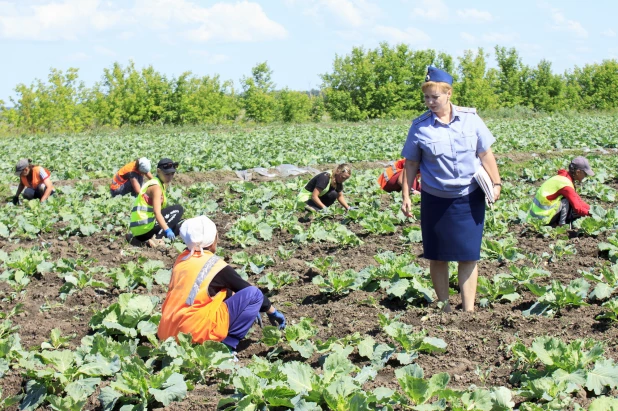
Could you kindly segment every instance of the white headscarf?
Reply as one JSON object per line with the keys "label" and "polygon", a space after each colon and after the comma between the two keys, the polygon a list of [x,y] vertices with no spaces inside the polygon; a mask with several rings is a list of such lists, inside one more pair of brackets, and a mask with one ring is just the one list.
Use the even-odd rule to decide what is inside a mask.
{"label": "white headscarf", "polygon": [[203,248],[206,248],[212,245],[216,239],[217,231],[216,225],[207,216],[200,216],[185,220],[180,228],[180,236],[190,251],[190,254],[183,259],[188,259],[193,255],[195,251],[203,252]]}

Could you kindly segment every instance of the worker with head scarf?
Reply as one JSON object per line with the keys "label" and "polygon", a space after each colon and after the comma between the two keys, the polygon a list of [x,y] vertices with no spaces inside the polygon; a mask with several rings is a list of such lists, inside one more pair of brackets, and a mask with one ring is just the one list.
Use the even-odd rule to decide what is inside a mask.
{"label": "worker with head scarf", "polygon": [[231,350],[235,350],[240,340],[244,338],[254,322],[265,311],[271,323],[282,329],[286,326],[286,320],[283,314],[276,310],[267,297],[257,288],[241,278],[237,272],[216,255],[218,235],[215,224],[207,217],[201,216],[185,220],[180,229],[180,235],[187,248],[177,259],[174,265],[167,295],[162,307],[162,315],[157,333],[161,340],[183,333],[191,334],[194,343],[201,343],[208,340],[224,342]]}

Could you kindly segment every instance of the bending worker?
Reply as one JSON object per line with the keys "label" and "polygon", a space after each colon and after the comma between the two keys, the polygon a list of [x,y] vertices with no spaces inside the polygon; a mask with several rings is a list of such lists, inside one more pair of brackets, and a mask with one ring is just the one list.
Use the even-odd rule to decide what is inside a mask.
{"label": "bending worker", "polygon": [[473,108],[459,107],[451,104],[453,77],[444,71],[430,66],[424,83],[421,88],[428,111],[413,120],[402,153],[406,159],[402,190],[403,199],[402,210],[406,216],[411,216],[410,184],[408,179],[416,175],[420,166],[423,179],[421,194],[421,228],[424,257],[430,261],[430,273],[433,285],[439,301],[444,302],[443,311],[448,312],[452,310],[449,303],[449,261],[458,261],[458,278],[463,311],[474,311],[478,274],[477,263],[480,257],[485,215],[485,194],[476,182],[473,175],[483,166],[493,182],[493,197],[497,202],[501,191],[500,173],[490,146],[496,140]]}
{"label": "bending worker", "polygon": [[180,205],[167,206],[167,199],[166,192],[175,174],[178,163],[168,158],[160,159],[157,168],[157,176],[144,184],[135,200],[131,214],[130,233],[133,237],[141,242],[147,242],[152,247],[159,245],[162,241],[156,241],[165,237],[171,240],[176,239],[184,210]]}
{"label": "bending worker", "polygon": [[318,211],[329,207],[337,200],[347,211],[351,208],[347,203],[343,195],[343,183],[351,177],[351,169],[350,164],[339,164],[333,172],[323,172],[316,175],[309,181],[301,192],[297,195],[297,201],[306,203],[305,208],[309,211]]}
{"label": "bending worker", "polygon": [[153,179],[151,172],[151,163],[149,159],[143,157],[130,162],[122,167],[115,175],[110,185],[110,189],[112,197],[125,195],[131,193],[134,197],[139,193],[145,176],[146,176],[149,181]]}
{"label": "bending worker", "polygon": [[[378,178],[378,183],[383,190],[387,192],[402,192],[403,172],[405,165],[405,158],[403,158],[386,167],[385,169]],[[417,173],[416,177],[412,183],[411,194],[417,195],[420,194],[421,189],[420,176],[420,168]]]}
{"label": "bending worker", "polygon": [[50,177],[51,175],[48,170],[40,166],[31,164],[32,160],[23,158],[18,161],[15,168],[15,174],[20,177],[20,182],[15,195],[12,200],[14,204],[19,204],[19,195],[23,193],[23,197],[28,200],[38,199],[42,202],[46,201],[48,197],[54,193],[54,188]]}
{"label": "bending worker", "polygon": [[194,343],[201,343],[208,340],[224,342],[233,352],[261,313],[266,312],[271,324],[283,329],[286,325],[286,319],[270,302],[257,287],[253,286],[241,278],[238,273],[215,254],[217,248],[218,236],[215,224],[207,217],[201,216],[185,220],[181,227],[180,235],[188,248],[179,255],[174,265],[167,295],[162,306],[162,315],[158,330],[158,337],[162,340],[184,333],[191,334]]}
{"label": "bending worker", "polygon": [[573,159],[570,164],[568,171],[563,169],[559,170],[556,176],[552,177],[542,184],[537,190],[529,211],[528,221],[539,221],[546,225],[563,225],[571,222],[580,217],[589,215],[590,206],[582,200],[575,190],[574,181],[580,182],[588,176],[593,176],[594,174],[587,159],[580,156]]}

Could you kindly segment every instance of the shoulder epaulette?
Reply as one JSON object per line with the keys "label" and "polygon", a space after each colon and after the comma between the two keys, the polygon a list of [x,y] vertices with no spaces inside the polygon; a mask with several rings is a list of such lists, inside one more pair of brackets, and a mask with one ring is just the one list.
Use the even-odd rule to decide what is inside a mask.
{"label": "shoulder epaulette", "polygon": [[415,118],[412,122],[413,125],[417,124],[431,117],[432,112],[429,110],[427,111],[419,116],[420,117]]}
{"label": "shoulder epaulette", "polygon": [[457,111],[458,111],[466,113],[477,114],[476,112],[476,108],[466,107],[456,106]]}

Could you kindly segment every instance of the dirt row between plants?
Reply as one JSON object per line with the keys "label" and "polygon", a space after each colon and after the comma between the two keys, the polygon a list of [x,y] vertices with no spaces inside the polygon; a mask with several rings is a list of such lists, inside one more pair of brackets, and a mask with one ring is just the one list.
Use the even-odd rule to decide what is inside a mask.
{"label": "dirt row between plants", "polygon": [[[540,157],[547,159],[570,156],[593,154],[599,156],[615,156],[618,151],[618,149],[596,150],[566,149],[565,150],[540,153],[518,152],[513,152],[502,154],[497,152],[495,155],[498,161],[502,160],[514,164],[528,162]],[[173,185],[188,186],[198,183],[205,182],[210,182],[216,184],[224,184],[231,181],[244,181],[232,170],[215,170],[199,172],[183,172],[180,164],[179,172],[174,177]],[[109,186],[113,175],[108,178],[88,179],[53,180],[56,186],[73,186],[77,184],[92,183],[95,188],[102,186]],[[395,159],[384,159],[386,160],[352,162],[353,170],[361,170],[385,168],[387,164]],[[273,181],[281,179],[292,178],[296,176],[282,177],[265,177],[253,171],[251,181]],[[322,171],[331,170],[338,165],[334,163],[328,163],[326,164],[312,164],[307,166]]]}
{"label": "dirt row between plants", "polygon": [[[537,300],[531,293],[525,292],[522,299],[512,303],[499,303],[490,308],[478,308],[472,315],[458,310],[452,314],[442,314],[437,308],[424,306],[406,306],[401,302],[389,300],[383,292],[355,291],[341,298],[332,298],[322,294],[310,280],[316,275],[305,263],[319,256],[333,255],[342,268],[358,270],[376,263],[373,256],[388,249],[398,254],[409,252],[417,256],[416,262],[425,268],[429,265],[422,257],[422,244],[403,245],[398,233],[391,235],[361,235],[365,244],[352,248],[342,248],[328,243],[297,245],[289,234],[276,232],[272,240],[244,249],[247,253],[269,254],[277,261],[272,271],[287,271],[297,276],[297,281],[270,296],[272,302],[293,323],[304,317],[313,317],[319,330],[317,338],[324,340],[332,336],[343,337],[355,332],[374,336],[378,342],[391,342],[378,326],[378,313],[401,315],[402,321],[414,325],[417,330],[426,329],[430,336],[443,338],[449,344],[446,353],[420,356],[418,362],[428,375],[447,371],[452,377],[451,385],[455,387],[509,385],[508,379],[513,367],[507,347],[519,338],[528,344],[537,336],[552,335],[570,341],[577,338],[593,338],[607,343],[606,356],[618,360],[617,343],[618,331],[616,327],[594,320],[603,311],[598,304],[565,311],[557,318],[523,317],[522,313]],[[64,304],[58,304],[58,292],[63,282],[55,273],[47,273],[33,280],[20,302],[24,304],[24,312],[14,319],[25,347],[35,348],[48,338],[52,328],[60,328],[64,334],[76,334],[71,341],[73,348],[78,346],[81,338],[90,333],[88,321],[95,312],[114,302],[120,292],[116,289],[96,290],[87,288],[68,297]],[[34,241],[23,241],[17,244],[0,241],[0,245],[7,253],[16,248],[47,244],[53,260],[63,257],[82,257],[95,258],[100,266],[119,267],[142,256],[162,261],[170,269],[177,254],[173,248],[158,249],[136,248],[120,240],[111,242],[105,232],[88,237],[72,237],[68,241],[58,240],[58,233],[49,233]],[[552,274],[551,278],[566,282],[579,277],[578,269],[589,269],[605,262],[596,245],[605,239],[603,235],[596,239],[575,236],[568,242],[576,247],[578,253],[545,266]],[[209,386],[197,386],[182,403],[175,404],[169,409],[182,410],[213,409],[221,395],[214,384]],[[264,356],[270,349],[258,341],[261,334],[257,329],[240,345],[239,356],[242,363],[248,363],[253,355]],[[517,225],[512,230],[523,252],[539,254],[549,251],[550,240],[519,233]],[[394,371],[400,364],[392,360],[365,389],[382,386],[397,388]],[[222,228],[221,245],[229,254],[243,250],[225,239],[225,230],[232,217],[219,211],[212,217]],[[5,395],[18,393],[25,383],[17,372],[13,371],[2,380]],[[482,260],[479,265],[481,275],[490,277],[508,268],[494,261]],[[295,250],[291,259],[283,260],[275,254],[279,246]],[[150,293],[164,300],[165,289],[156,285]],[[10,310],[15,303],[1,302],[0,311]],[[283,355],[283,360],[303,360],[293,353]],[[476,373],[477,367],[484,371],[491,370],[482,381]],[[0,287],[0,294],[6,296],[10,289],[3,283]],[[452,295],[451,302],[455,305],[460,303],[459,295]],[[319,369],[318,357],[307,362]],[[580,395],[585,404],[588,393],[582,391]],[[255,283],[260,276],[250,275],[250,281]],[[148,293],[144,288],[137,288],[136,293]],[[357,366],[367,362],[357,357]],[[516,265],[526,265],[526,260],[519,260]],[[547,285],[549,279],[539,281]]]}

